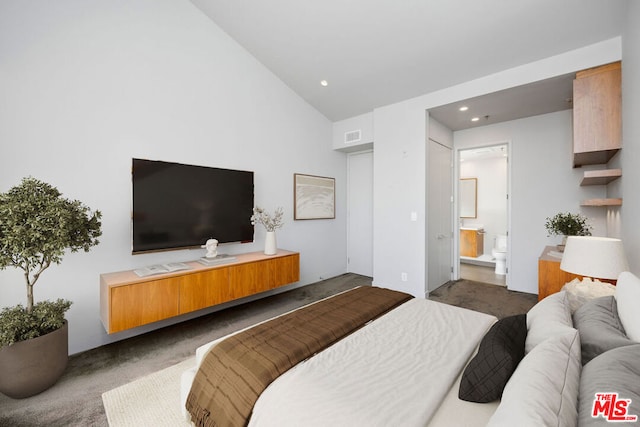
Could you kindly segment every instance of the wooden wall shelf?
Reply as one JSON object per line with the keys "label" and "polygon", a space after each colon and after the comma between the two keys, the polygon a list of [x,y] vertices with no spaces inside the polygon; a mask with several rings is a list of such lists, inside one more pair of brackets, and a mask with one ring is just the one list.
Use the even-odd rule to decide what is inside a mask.
{"label": "wooden wall shelf", "polygon": [[608,198],[606,199],[589,199],[581,201],[581,206],[603,207],[610,206],[622,206],[622,198]]}
{"label": "wooden wall shelf", "polygon": [[129,329],[220,304],[233,300],[256,294],[288,284],[299,281],[299,253],[280,250],[276,255],[268,256],[258,252],[235,255],[236,261],[214,266],[205,266],[196,261],[187,263],[192,269],[144,277],[139,277],[131,270],[100,275],[100,312],[102,323],[109,334]]}
{"label": "wooden wall shelf", "polygon": [[603,169],[605,170],[600,170],[584,171],[583,179],[580,185],[583,186],[602,185],[606,185],[622,176],[622,169]]}

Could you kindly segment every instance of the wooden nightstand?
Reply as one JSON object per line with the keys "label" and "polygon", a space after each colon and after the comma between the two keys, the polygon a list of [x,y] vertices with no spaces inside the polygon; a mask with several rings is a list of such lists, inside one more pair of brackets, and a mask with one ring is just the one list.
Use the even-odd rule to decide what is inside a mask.
{"label": "wooden nightstand", "polygon": [[547,296],[560,291],[564,284],[569,282],[575,278],[582,278],[582,276],[577,275],[560,270],[560,265],[562,258],[551,255],[550,252],[558,252],[557,246],[546,246],[539,258],[538,265],[538,300],[541,300]]}

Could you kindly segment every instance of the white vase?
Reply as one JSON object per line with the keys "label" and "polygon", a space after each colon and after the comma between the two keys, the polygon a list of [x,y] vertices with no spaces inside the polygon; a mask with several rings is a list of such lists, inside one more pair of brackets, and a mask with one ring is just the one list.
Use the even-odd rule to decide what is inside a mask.
{"label": "white vase", "polygon": [[275,255],[277,252],[276,236],[275,231],[267,231],[266,236],[264,254],[269,255]]}

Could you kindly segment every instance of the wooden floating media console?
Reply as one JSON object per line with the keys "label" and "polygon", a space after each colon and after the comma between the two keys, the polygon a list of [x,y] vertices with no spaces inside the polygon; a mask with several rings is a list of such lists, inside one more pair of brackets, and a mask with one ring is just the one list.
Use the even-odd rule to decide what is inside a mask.
{"label": "wooden floating media console", "polygon": [[118,332],[209,307],[262,292],[299,281],[299,253],[280,250],[276,255],[270,256],[257,252],[235,255],[235,261],[213,266],[206,266],[196,261],[186,263],[192,269],[143,277],[136,275],[133,270],[100,274],[100,311],[102,323],[109,334]]}

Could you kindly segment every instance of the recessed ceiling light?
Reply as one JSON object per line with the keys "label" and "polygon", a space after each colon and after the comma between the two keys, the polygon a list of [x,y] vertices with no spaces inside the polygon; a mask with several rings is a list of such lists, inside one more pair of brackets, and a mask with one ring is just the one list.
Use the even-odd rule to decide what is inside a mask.
{"label": "recessed ceiling light", "polygon": [[325,87],[328,86],[328,81],[326,80],[322,80],[321,79],[320,84]]}
{"label": "recessed ceiling light", "polygon": [[473,122],[479,121],[479,117],[474,117],[470,120]]}
{"label": "recessed ceiling light", "polygon": [[466,111],[468,110],[468,106],[461,106],[459,109],[459,111]]}

